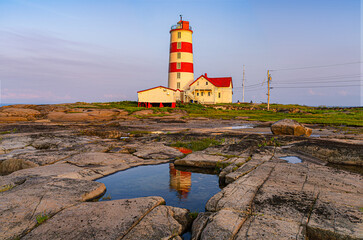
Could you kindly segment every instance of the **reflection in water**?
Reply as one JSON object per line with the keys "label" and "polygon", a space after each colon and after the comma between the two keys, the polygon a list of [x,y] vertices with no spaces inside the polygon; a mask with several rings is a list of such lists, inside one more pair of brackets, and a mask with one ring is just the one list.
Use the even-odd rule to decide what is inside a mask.
{"label": "reflection in water", "polygon": [[[218,182],[218,176],[199,172],[195,172],[191,169],[176,169],[173,164],[166,163],[164,164],[156,165],[140,166],[115,173],[95,181],[104,183],[107,188],[105,196],[110,195],[112,200],[121,199],[126,199],[151,196],[160,196],[164,198],[167,205],[177,207],[189,209],[191,211],[196,211],[200,212],[205,210],[205,205],[208,200],[220,190]],[[100,198],[100,201],[104,201],[109,200]]]}
{"label": "reflection in water", "polygon": [[191,188],[192,180],[191,182],[191,177],[192,173],[190,172],[180,171],[176,169],[175,168],[174,164],[170,163],[169,165],[170,185],[170,189],[172,190],[176,190],[178,194],[177,197],[180,199],[186,199]]}

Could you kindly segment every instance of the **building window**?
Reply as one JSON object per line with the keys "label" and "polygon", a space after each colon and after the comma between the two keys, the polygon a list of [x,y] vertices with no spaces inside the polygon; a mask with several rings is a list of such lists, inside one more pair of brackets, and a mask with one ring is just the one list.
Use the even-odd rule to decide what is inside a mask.
{"label": "building window", "polygon": [[210,96],[210,94],[212,93],[208,92],[208,96]]}
{"label": "building window", "polygon": [[199,92],[197,92],[197,96],[199,96]]}
{"label": "building window", "polygon": [[221,98],[221,93],[218,93],[218,98]]}
{"label": "building window", "polygon": [[181,42],[177,42],[177,49],[181,49]]}
{"label": "building window", "polygon": [[179,51],[177,54],[177,58],[180,59],[181,57],[181,53]]}
{"label": "building window", "polygon": [[203,96],[204,92],[201,92],[201,96]]}
{"label": "building window", "polygon": [[181,63],[179,61],[177,64],[177,69],[181,69]]}
{"label": "building window", "polygon": [[199,85],[199,80],[197,83],[198,87]]}
{"label": "building window", "polygon": [[180,82],[177,82],[177,89],[180,89]]}
{"label": "building window", "polygon": [[181,75],[181,73],[179,72],[177,72],[177,79],[180,79]]}
{"label": "building window", "polygon": [[178,32],[178,38],[181,38],[181,32]]}
{"label": "building window", "polygon": [[208,82],[206,82],[206,85],[208,85]]}

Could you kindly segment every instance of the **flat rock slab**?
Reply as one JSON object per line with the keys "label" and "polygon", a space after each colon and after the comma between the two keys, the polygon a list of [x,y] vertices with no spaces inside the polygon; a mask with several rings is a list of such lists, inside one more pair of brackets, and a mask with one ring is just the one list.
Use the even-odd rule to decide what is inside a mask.
{"label": "flat rock slab", "polygon": [[222,162],[227,159],[224,156],[214,155],[205,154],[197,152],[187,155],[185,158],[177,160],[173,163],[176,165],[205,168],[214,168],[216,167],[218,162]]}
{"label": "flat rock slab", "polygon": [[[90,202],[84,203],[71,207],[60,212],[50,219],[26,235],[23,239],[111,239],[124,239],[125,235],[130,237],[130,232],[135,231],[154,208],[166,202],[160,197],[146,197],[126,200],[128,199],[103,202]],[[150,236],[153,230],[150,226],[143,226],[148,228]],[[164,220],[165,215],[159,216],[158,220]],[[160,206],[165,212],[166,206]],[[171,227],[178,224],[166,224]],[[133,239],[141,239],[135,235]]]}
{"label": "flat rock slab", "polygon": [[174,148],[165,145],[161,143],[156,142],[154,143],[150,143],[142,145],[137,146],[136,148],[136,152],[133,154],[136,156],[145,159],[174,159],[177,157],[181,157],[185,155],[178,150]]}
{"label": "flat rock slab", "polygon": [[188,210],[173,207],[165,206],[158,206],[154,209],[144,218],[132,229],[121,239],[128,240],[138,240],[161,239],[170,239],[176,236],[181,235],[188,225],[190,221],[189,222]]}
{"label": "flat rock slab", "polygon": [[[79,167],[71,164],[65,163],[59,163],[55,164],[20,170],[12,173],[12,174],[7,176],[11,178],[19,177],[23,178],[32,177],[51,177],[64,178],[81,179],[85,179],[89,180],[101,177],[104,175],[99,174],[91,170]],[[2,181],[0,178],[0,185]]]}
{"label": "flat rock slab", "polygon": [[88,177],[86,175],[84,179],[94,179],[111,174],[118,171],[125,170],[132,167],[143,165],[160,164],[169,160],[147,159],[143,159],[135,156],[131,154],[117,153],[108,153],[92,152],[75,155],[63,162],[68,163],[89,171],[94,173]]}
{"label": "flat rock slab", "polygon": [[[198,218],[193,224],[193,228],[196,228],[199,237],[192,239],[209,239],[213,236],[221,236],[227,234],[224,239],[295,239],[303,240],[307,238],[312,239],[363,239],[363,214],[360,209],[362,205],[362,179],[361,175],[338,170],[324,166],[312,164],[306,162],[294,164],[280,161],[276,158],[269,161],[265,162],[227,186],[208,201],[206,207],[210,215]],[[231,211],[229,217],[234,217],[239,213],[247,213],[246,217],[237,221],[224,222],[223,228],[213,225],[214,218],[223,211],[225,215],[226,210]],[[239,227],[236,231],[236,222],[242,222]]]}
{"label": "flat rock slab", "polygon": [[13,185],[12,189],[0,193],[0,232],[2,233],[0,239],[13,239],[24,234],[34,228],[37,223],[37,216],[42,215],[51,216],[64,209],[96,197],[102,194],[106,189],[103,183],[81,180],[60,178],[44,177],[27,177],[25,178],[19,177],[8,176],[1,179],[1,184]]}

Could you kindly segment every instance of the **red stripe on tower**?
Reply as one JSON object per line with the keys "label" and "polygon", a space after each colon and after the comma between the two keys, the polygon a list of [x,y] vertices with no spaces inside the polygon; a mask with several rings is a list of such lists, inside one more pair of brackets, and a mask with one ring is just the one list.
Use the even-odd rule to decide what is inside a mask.
{"label": "red stripe on tower", "polygon": [[193,53],[192,47],[192,43],[186,42],[180,42],[179,45],[179,49],[178,46],[178,42],[174,42],[170,44],[170,53],[176,52],[180,52]]}
{"label": "red stripe on tower", "polygon": [[177,65],[179,64],[174,62],[169,64],[169,72],[184,72],[193,73],[193,63],[183,62],[180,63],[180,66]]}

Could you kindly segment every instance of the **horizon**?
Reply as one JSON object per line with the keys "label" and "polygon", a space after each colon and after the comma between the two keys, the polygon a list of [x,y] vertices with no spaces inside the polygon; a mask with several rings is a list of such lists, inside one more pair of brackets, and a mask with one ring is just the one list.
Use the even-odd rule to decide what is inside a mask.
{"label": "horizon", "polygon": [[0,55],[1,103],[28,104],[45,104],[81,102],[137,101],[137,91],[160,85],[167,86],[169,47],[169,30],[179,19],[180,13],[193,27],[194,74],[196,78],[205,73],[212,77],[232,77],[234,88],[233,102],[242,101],[242,69],[245,64],[246,76],[245,102],[261,103],[267,101],[266,71],[271,70],[272,80],[271,103],[316,106],[363,106],[363,91],[361,73],[362,63],[361,32],[361,1],[353,0],[348,2],[340,0],[315,2],[311,0],[295,2],[284,0],[277,0],[272,3],[266,0],[224,1],[185,1],[183,5],[167,1],[89,1],[87,5],[82,1],[49,2],[44,0],[25,1],[21,0],[5,0],[0,3],[0,48],[4,50]]}

